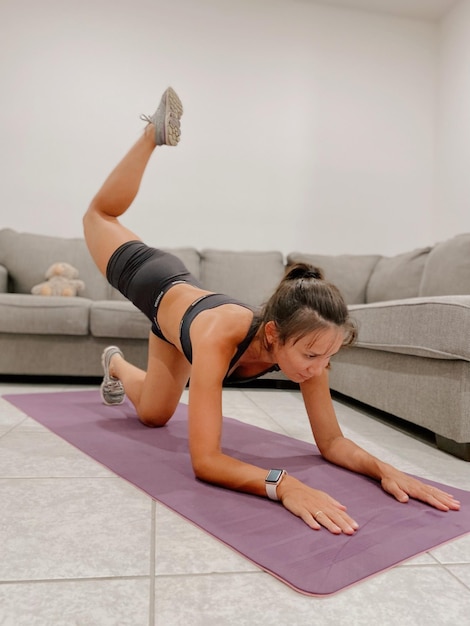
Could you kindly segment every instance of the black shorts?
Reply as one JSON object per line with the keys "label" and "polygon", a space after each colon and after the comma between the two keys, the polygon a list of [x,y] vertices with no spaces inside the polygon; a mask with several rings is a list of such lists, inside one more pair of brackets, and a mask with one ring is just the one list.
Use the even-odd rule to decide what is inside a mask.
{"label": "black shorts", "polygon": [[[113,254],[108,262],[106,275],[109,283],[117,289],[148,317],[152,324],[152,332],[158,337],[169,343],[158,325],[156,318],[159,305],[164,294],[175,284],[186,283],[201,288],[201,284],[187,269],[180,259],[174,255],[148,246],[140,241],[130,241],[119,247]],[[207,293],[196,299],[187,309],[180,323],[180,340],[183,351],[189,363],[192,363],[192,348],[190,336],[190,327],[192,322],[202,311],[226,304],[235,304],[253,310],[249,306],[223,294],[215,293]],[[229,366],[229,371],[246,349],[252,339],[257,328],[255,323],[241,343]]]}
{"label": "black shorts", "polygon": [[200,283],[187,269],[180,259],[172,254],[158,249],[152,248],[140,241],[129,241],[119,247],[112,255],[109,260],[106,273],[107,279],[112,286],[116,288],[138,308],[145,314],[152,323],[152,331],[161,338],[166,340],[156,322],[156,313],[162,297],[173,285],[182,282],[201,288]]}

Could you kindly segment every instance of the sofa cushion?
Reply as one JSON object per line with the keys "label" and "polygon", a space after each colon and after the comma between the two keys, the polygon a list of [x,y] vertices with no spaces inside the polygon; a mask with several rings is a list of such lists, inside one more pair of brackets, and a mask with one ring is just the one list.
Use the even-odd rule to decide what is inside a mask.
{"label": "sofa cushion", "polygon": [[470,342],[462,339],[470,337],[470,296],[438,296],[425,298],[417,298],[350,306],[351,315],[358,323],[359,329],[357,345],[359,347],[423,357],[442,359],[458,359],[470,361]]}
{"label": "sofa cushion", "polygon": [[372,302],[403,299],[407,298],[418,297],[420,286],[425,265],[431,247],[427,247],[418,249],[392,257],[382,257],[378,262],[373,271],[367,286],[366,295],[366,302]]}
{"label": "sofa cushion", "polygon": [[280,252],[273,251],[261,252],[237,252],[208,249],[201,252],[201,282],[205,289],[212,291],[226,294],[240,300],[249,305],[257,307],[267,301],[279,283],[285,272],[283,256]]}
{"label": "sofa cushion", "polygon": [[1,333],[52,335],[89,335],[89,312],[91,300],[80,297],[53,297],[6,293],[8,294],[0,294],[0,329]]}
{"label": "sofa cushion", "polygon": [[8,270],[12,288],[15,293],[30,293],[33,286],[44,281],[46,272],[50,265],[56,262],[65,261],[78,269],[80,279],[85,282],[85,290],[80,294],[86,298],[98,299],[108,297],[108,287],[106,279],[98,271],[82,238],[66,238],[26,233],[19,233],[11,229],[1,229],[0,234],[0,261]]}
{"label": "sofa cushion", "polygon": [[347,304],[357,304],[365,302],[367,285],[370,278],[371,274],[381,257],[378,255],[319,255],[294,252],[288,255],[287,260],[289,265],[300,262],[309,263],[318,268],[322,269],[326,280],[337,286],[340,290]]}
{"label": "sofa cushion", "polygon": [[470,233],[465,233],[435,245],[430,253],[424,270],[419,292],[419,296],[447,295],[470,294]]}
{"label": "sofa cushion", "polygon": [[92,301],[90,311],[90,331],[93,336],[98,337],[142,339],[148,338],[151,324],[147,317],[129,301],[116,301],[105,300],[101,301]]}

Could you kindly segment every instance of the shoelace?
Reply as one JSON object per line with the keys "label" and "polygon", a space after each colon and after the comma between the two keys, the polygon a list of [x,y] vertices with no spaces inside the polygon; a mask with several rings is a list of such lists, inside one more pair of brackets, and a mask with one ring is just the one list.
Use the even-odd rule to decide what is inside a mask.
{"label": "shoelace", "polygon": [[140,115],[140,120],[141,120],[148,123],[153,123],[151,117],[147,115],[143,114]]}
{"label": "shoelace", "polygon": [[110,378],[106,381],[106,392],[112,395],[114,394],[118,394],[122,393],[122,384],[119,380]]}

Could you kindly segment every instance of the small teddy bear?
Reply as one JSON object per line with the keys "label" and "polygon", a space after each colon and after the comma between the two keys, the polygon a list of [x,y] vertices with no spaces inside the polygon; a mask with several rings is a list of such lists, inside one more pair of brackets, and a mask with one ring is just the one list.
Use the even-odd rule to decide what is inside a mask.
{"label": "small teddy bear", "polygon": [[31,293],[35,295],[54,296],[66,296],[71,297],[76,295],[85,288],[85,283],[78,279],[79,274],[78,270],[71,265],[65,262],[57,262],[49,267],[45,275],[47,281],[43,282],[32,287]]}

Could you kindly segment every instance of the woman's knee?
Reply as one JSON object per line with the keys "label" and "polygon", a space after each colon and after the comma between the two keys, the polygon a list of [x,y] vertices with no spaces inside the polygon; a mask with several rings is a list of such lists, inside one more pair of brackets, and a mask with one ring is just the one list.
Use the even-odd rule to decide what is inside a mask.
{"label": "woman's knee", "polygon": [[86,237],[92,237],[94,232],[96,232],[97,222],[101,217],[99,210],[98,210],[92,202],[84,214],[82,218],[82,223],[84,232]]}
{"label": "woman's knee", "polygon": [[156,428],[165,426],[168,421],[170,420],[174,412],[175,411],[166,411],[157,413],[154,411],[146,411],[138,410],[138,416],[141,423],[148,427]]}

